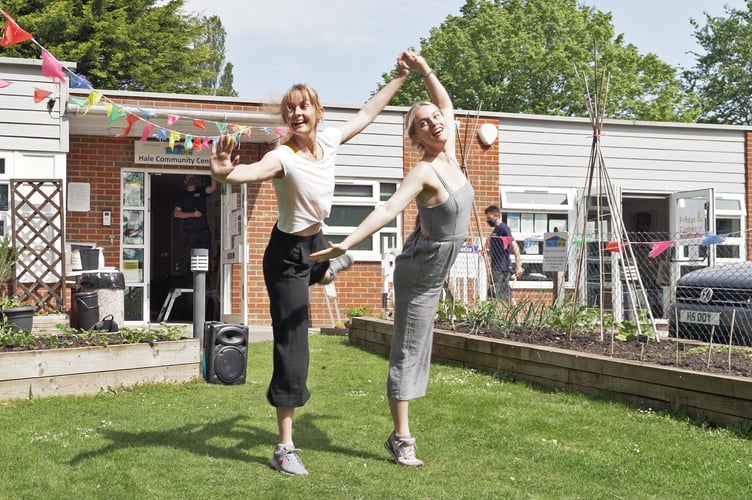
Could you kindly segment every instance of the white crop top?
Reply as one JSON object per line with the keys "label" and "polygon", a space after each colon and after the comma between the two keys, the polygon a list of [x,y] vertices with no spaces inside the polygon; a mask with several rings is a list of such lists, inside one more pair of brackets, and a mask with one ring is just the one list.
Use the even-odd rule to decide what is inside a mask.
{"label": "white crop top", "polygon": [[276,193],[279,217],[277,224],[278,229],[286,233],[296,233],[322,221],[330,214],[335,182],[335,162],[342,135],[339,129],[331,127],[317,133],[317,140],[323,152],[322,158],[314,162],[297,154],[288,146],[282,144],[268,153],[274,155],[281,161],[284,171],[284,177],[271,180]]}

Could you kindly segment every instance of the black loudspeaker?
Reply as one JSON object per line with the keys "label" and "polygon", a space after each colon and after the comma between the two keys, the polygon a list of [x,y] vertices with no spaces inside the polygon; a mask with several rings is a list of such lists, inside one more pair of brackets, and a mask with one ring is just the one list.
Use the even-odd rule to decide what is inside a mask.
{"label": "black loudspeaker", "polygon": [[208,383],[231,385],[236,384],[244,384],[246,380],[248,340],[248,327],[240,324],[228,324],[220,322],[206,322],[204,329],[204,377]]}

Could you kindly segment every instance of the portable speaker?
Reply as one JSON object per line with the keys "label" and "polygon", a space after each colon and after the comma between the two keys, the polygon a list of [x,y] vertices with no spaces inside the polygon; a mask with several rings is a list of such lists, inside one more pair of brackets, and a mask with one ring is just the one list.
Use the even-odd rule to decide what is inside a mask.
{"label": "portable speaker", "polygon": [[220,322],[206,322],[204,329],[204,376],[207,382],[212,383],[229,385],[245,383],[246,379],[248,339],[248,327],[240,324],[228,324]]}

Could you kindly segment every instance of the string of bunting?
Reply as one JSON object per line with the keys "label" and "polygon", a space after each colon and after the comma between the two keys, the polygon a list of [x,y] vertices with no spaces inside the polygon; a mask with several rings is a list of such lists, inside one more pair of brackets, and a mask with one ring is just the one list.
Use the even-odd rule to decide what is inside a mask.
{"label": "string of bunting", "polygon": [[[205,131],[208,124],[213,124],[218,129],[218,135],[185,134],[169,128],[182,118],[179,114],[166,114],[167,127],[161,127],[149,120],[160,116],[152,110],[143,108],[127,108],[115,103],[101,92],[94,90],[92,85],[85,76],[77,74],[60,63],[47,49],[37,42],[33,35],[21,28],[13,18],[4,9],[0,10],[6,21],[0,41],[0,46],[5,47],[29,40],[40,48],[42,60],[42,75],[53,79],[58,85],[66,82],[65,70],[70,74],[70,88],[90,90],[88,97],[69,96],[70,102],[84,108],[83,116],[87,114],[90,108],[103,102],[111,127],[121,118],[125,119],[126,127],[114,137],[128,136],[137,122],[143,122],[144,126],[140,140],[145,141],[152,137],[168,142],[171,149],[178,142],[183,142],[183,147],[187,150],[200,150],[209,146],[211,141],[218,141],[220,135],[230,134],[239,143],[241,136],[251,137],[253,127],[267,134],[272,132],[271,127],[256,127],[199,119],[192,119],[193,127]],[[52,97],[53,91],[37,87],[33,93],[34,102],[38,103]],[[287,136],[289,132],[286,127],[279,126],[274,129],[274,133],[281,138]],[[6,88],[14,83],[0,78],[0,89]]]}
{"label": "string of bunting", "polygon": [[[629,243],[634,246],[645,245],[650,245],[651,248],[648,254],[649,258],[656,258],[677,243],[684,245],[701,245],[706,246],[726,243],[727,238],[732,237],[732,233],[720,235],[709,233],[706,234],[691,238],[685,238],[678,240],[652,241],[633,241]],[[614,253],[621,253],[627,245],[625,242],[609,241],[605,243],[605,250]],[[516,239],[512,236],[500,236],[492,235],[488,238],[498,238],[502,240],[504,249],[507,249],[510,243]],[[529,237],[524,240],[522,252],[533,246],[536,242],[534,238]],[[577,246],[581,245],[581,238],[576,238],[572,241]]]}

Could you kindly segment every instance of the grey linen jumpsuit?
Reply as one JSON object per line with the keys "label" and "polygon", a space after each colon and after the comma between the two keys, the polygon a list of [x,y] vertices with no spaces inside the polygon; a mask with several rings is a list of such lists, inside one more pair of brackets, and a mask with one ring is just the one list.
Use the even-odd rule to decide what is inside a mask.
{"label": "grey linen jumpsuit", "polygon": [[395,308],[394,313],[394,328],[387,385],[387,397],[398,400],[411,400],[425,395],[429,374],[434,320],[444,282],[458,254],[462,244],[466,241],[474,192],[469,182],[455,191],[451,190],[438,172],[433,170],[449,194],[449,198],[440,204],[432,206],[418,206],[420,224],[406,241],[400,254],[395,260],[394,279]]}

